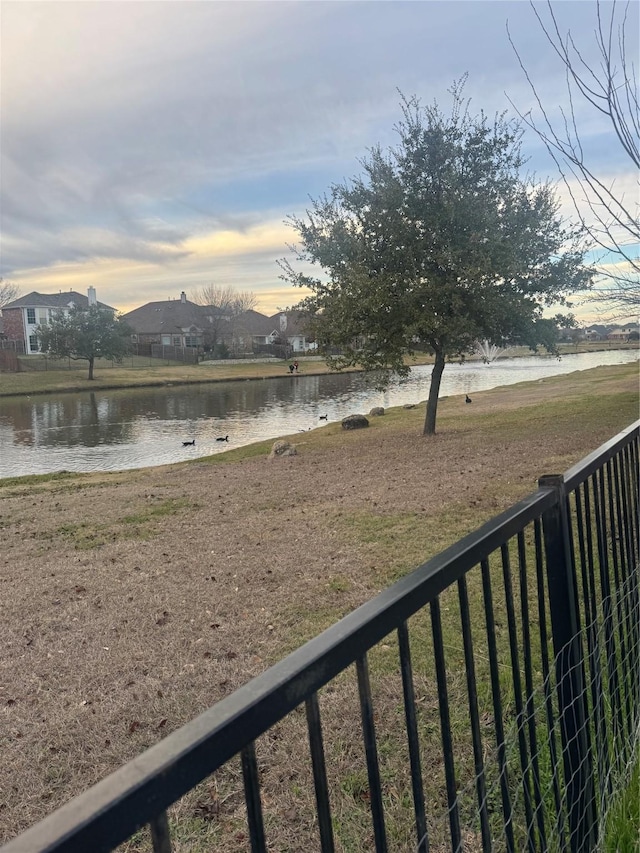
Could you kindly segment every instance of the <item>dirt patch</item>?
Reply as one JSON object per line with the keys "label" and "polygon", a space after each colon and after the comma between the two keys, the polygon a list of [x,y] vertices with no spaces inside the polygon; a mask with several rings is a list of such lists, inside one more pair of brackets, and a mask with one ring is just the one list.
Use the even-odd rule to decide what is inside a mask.
{"label": "dirt patch", "polygon": [[[563,471],[638,416],[636,369],[598,369],[581,375],[475,394],[473,406],[465,406],[463,396],[442,401],[439,434],[429,440],[420,435],[424,406],[374,419],[370,429],[347,434],[333,424],[295,441],[299,455],[271,460],[266,455],[228,464],[220,460],[112,475],[90,475],[23,486],[18,483],[0,488],[1,572],[0,744],[6,761],[0,783],[0,839],[8,839],[238,687],[276,660],[367,599],[392,580],[534,488],[539,475]],[[422,521],[428,534],[413,533]]]}

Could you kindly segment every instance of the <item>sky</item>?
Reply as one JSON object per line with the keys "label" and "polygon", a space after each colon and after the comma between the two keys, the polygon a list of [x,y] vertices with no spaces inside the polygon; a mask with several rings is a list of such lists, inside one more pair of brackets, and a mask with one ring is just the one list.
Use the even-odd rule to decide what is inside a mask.
{"label": "sky", "polygon": [[[566,102],[564,77],[527,0],[393,0],[389,2],[332,0],[168,1],[37,2],[2,0],[0,9],[0,276],[18,285],[21,293],[97,289],[98,299],[124,312],[150,301],[177,298],[210,284],[254,292],[258,310],[271,314],[300,300],[304,293],[279,279],[278,259],[289,258],[296,235],[286,217],[299,216],[334,183],[356,176],[370,146],[395,144],[394,125],[401,119],[399,92],[448,109],[452,83],[468,73],[465,91],[474,113],[536,109],[536,103],[508,38],[506,25],[545,106],[553,116]],[[637,178],[612,139],[609,126],[592,109],[575,104],[582,138],[599,173],[637,198]],[[570,29],[586,60],[595,61],[596,2],[561,0],[553,5],[562,30]],[[554,163],[535,134],[526,132],[522,145],[530,170],[540,178],[558,178]],[[630,3],[629,53],[638,58],[638,1]],[[575,311],[584,321],[597,319],[588,302]],[[557,186],[565,212],[572,213],[564,187]],[[535,4],[543,17],[546,4]]]}

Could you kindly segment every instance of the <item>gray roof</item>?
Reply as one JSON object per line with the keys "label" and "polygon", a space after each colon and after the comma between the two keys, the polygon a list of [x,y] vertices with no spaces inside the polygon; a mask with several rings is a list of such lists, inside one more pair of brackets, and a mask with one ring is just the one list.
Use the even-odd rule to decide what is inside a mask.
{"label": "gray roof", "polygon": [[273,324],[269,317],[261,313],[251,309],[241,313],[236,319],[234,324],[237,330],[239,328],[245,329],[250,334],[256,336],[268,336],[273,329]]}
{"label": "gray roof", "polygon": [[198,305],[188,300],[183,301],[177,299],[150,302],[123,315],[123,319],[139,334],[155,334],[162,333],[169,334],[193,327],[203,330],[212,324],[208,317],[214,317],[218,313],[217,309]]}
{"label": "gray roof", "polygon": [[304,314],[295,310],[284,312],[279,312],[269,318],[272,327],[270,331],[280,331],[280,319],[283,314],[287,317],[287,324],[285,333],[288,337],[297,336],[303,336],[309,333],[306,329],[306,318]]}
{"label": "gray roof", "polygon": [[[89,304],[88,297],[75,291],[70,291],[62,291],[56,294],[43,294],[34,291],[11,302],[4,306],[4,310],[14,308],[48,307],[49,308],[67,308],[72,301],[75,306],[86,308]],[[98,301],[97,303],[98,307],[111,310],[116,310],[108,305]]]}

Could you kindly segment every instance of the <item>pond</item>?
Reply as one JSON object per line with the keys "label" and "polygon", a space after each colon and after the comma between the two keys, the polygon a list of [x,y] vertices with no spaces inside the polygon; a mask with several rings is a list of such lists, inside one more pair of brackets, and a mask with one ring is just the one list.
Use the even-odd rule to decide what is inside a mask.
{"label": "pond", "polygon": [[[0,399],[0,477],[49,473],[63,470],[80,472],[130,469],[177,462],[313,428],[357,412],[366,413],[374,406],[389,407],[424,401],[428,395],[431,365],[414,367],[408,380],[394,383],[385,393],[372,389],[363,373],[316,376],[295,375],[278,378],[182,386],[87,392]],[[638,360],[638,351],[616,350],[563,356],[561,360],[539,356],[499,360],[487,365],[480,362],[446,365],[441,387],[440,396],[468,393],[598,366]],[[195,445],[183,446],[183,442],[195,440]]]}

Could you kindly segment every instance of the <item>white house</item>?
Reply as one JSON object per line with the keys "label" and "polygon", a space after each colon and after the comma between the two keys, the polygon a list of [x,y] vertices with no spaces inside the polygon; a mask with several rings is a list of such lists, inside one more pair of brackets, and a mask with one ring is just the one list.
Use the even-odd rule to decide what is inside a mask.
{"label": "white house", "polygon": [[36,331],[38,325],[48,323],[55,312],[62,311],[66,314],[72,306],[87,307],[94,305],[116,312],[114,308],[97,301],[95,287],[89,287],[86,296],[72,290],[55,294],[44,294],[32,292],[9,303],[2,308],[4,334],[7,340],[23,344],[19,348],[24,350],[25,354],[32,354],[40,352]]}

